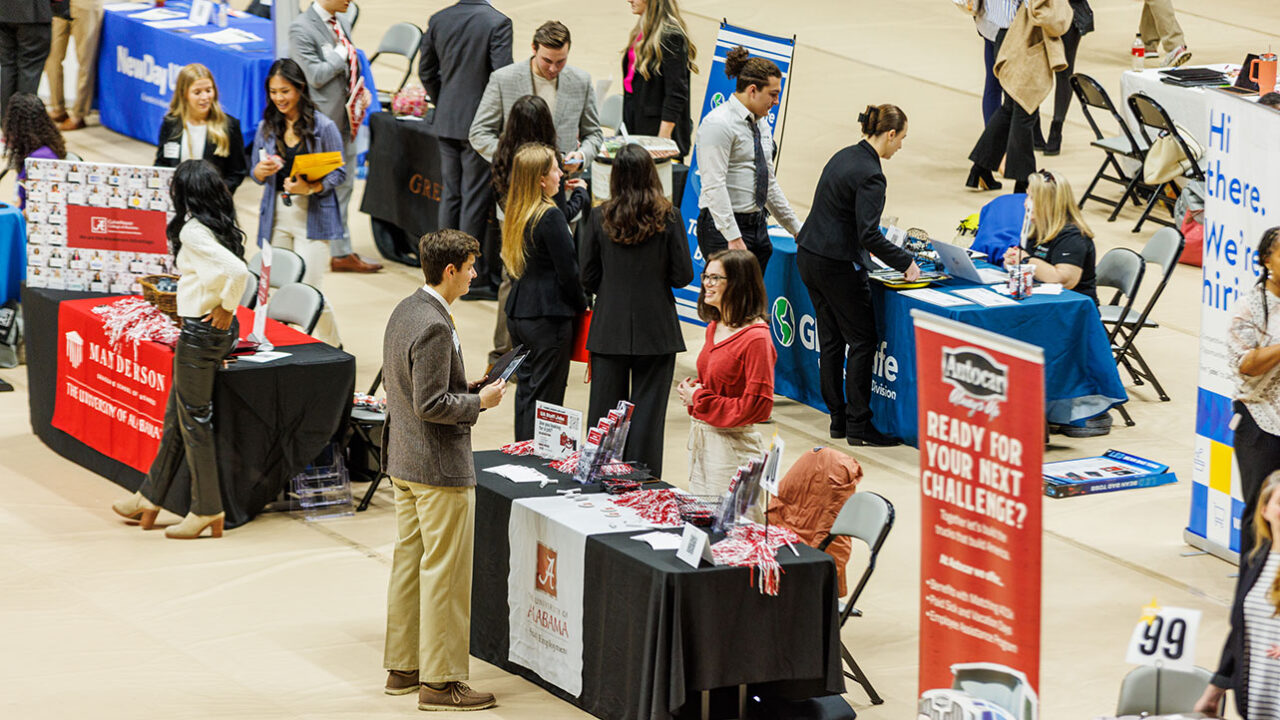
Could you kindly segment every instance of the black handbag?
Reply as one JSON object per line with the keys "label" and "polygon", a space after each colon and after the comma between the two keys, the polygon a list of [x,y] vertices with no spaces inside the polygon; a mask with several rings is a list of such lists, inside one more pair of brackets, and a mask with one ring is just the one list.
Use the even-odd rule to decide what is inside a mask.
{"label": "black handbag", "polygon": [[1082,37],[1095,29],[1094,22],[1094,14],[1092,9],[1087,0],[1070,0],[1069,3],[1073,11],[1073,18],[1072,25]]}

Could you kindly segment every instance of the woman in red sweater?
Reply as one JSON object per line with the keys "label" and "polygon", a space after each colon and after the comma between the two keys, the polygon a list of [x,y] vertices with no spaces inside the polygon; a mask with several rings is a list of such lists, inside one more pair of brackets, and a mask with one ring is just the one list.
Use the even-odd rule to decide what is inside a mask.
{"label": "woman in red sweater", "polygon": [[705,342],[697,361],[698,378],[684,378],[676,389],[693,420],[689,445],[691,453],[690,492],[700,496],[719,496],[727,490],[736,468],[764,452],[767,445],[753,425],[771,417],[776,354],[766,319],[767,297],[759,265],[748,250],[725,250],[711,256],[702,276],[702,289],[698,304],[699,317],[708,323]]}

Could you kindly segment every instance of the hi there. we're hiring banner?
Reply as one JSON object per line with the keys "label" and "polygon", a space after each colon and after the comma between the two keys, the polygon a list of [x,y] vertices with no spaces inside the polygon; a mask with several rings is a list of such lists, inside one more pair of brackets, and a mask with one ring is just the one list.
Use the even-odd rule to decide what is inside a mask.
{"label": "hi there. we're hiring banner", "polygon": [[[775,147],[778,142],[777,125],[779,114],[786,101],[786,90],[795,44],[794,37],[788,38],[773,36],[733,26],[721,22],[710,67],[705,70],[708,83],[699,122],[712,110],[724,102],[735,92],[736,82],[725,75],[725,55],[734,48],[742,45],[753,56],[772,60],[781,70],[783,88],[782,103],[771,110],[767,120],[774,135]],[[705,264],[697,245],[696,230],[701,182],[697,161],[697,144],[696,139],[680,208],[688,236],[694,271],[694,281],[688,286],[674,291],[679,316],[684,321],[701,324],[697,317],[697,299],[700,288],[700,277]]]}
{"label": "hi there. we're hiring banner", "polygon": [[1237,370],[1229,366],[1226,340],[1234,308],[1244,294],[1258,291],[1257,282],[1262,270],[1255,250],[1265,229],[1280,224],[1280,167],[1269,160],[1280,154],[1280,113],[1226,93],[1210,92],[1208,149],[1202,161],[1206,177],[1200,356],[1191,509],[1185,536],[1189,544],[1233,560],[1240,548],[1240,520],[1244,505],[1237,466],[1234,460],[1231,400],[1235,393]]}

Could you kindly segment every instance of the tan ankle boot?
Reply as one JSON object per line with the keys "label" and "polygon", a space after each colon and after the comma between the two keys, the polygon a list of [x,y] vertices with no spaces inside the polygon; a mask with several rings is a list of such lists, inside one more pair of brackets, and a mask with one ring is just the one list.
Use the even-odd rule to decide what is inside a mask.
{"label": "tan ankle boot", "polygon": [[117,514],[131,521],[137,521],[142,529],[149,530],[153,527],[160,508],[148,500],[139,492],[135,492],[133,495],[113,503],[112,508]]}
{"label": "tan ankle boot", "polygon": [[210,516],[202,516],[188,513],[180,523],[166,528],[165,533],[166,537],[176,539],[194,539],[200,536],[207,527],[211,529],[213,538],[221,538],[223,531],[225,512]]}

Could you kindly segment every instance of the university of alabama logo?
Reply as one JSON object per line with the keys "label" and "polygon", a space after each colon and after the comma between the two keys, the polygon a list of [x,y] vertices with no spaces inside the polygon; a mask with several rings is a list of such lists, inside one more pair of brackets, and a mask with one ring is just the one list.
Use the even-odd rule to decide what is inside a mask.
{"label": "university of alabama logo", "polygon": [[109,230],[108,219],[105,217],[95,216],[90,218],[90,231],[96,233],[105,233]]}
{"label": "university of alabama logo", "polygon": [[82,337],[75,331],[70,331],[65,334],[65,346],[68,359],[73,368],[78,368],[83,361],[84,345]]}
{"label": "university of alabama logo", "polygon": [[541,543],[537,543],[537,558],[535,584],[535,589],[546,593],[552,597],[557,597],[557,552]]}

